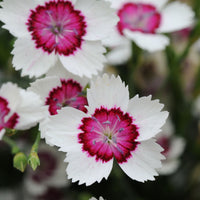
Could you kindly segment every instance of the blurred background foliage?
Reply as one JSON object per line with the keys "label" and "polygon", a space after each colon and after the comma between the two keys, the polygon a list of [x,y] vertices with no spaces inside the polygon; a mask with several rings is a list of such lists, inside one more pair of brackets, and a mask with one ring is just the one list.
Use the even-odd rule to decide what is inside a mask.
{"label": "blurred background foliage", "polygon": [[[200,41],[200,4],[200,0],[181,0],[191,6],[195,12],[196,18],[196,22],[194,26],[179,32],[168,34],[171,40],[171,44],[163,51],[151,54],[132,44],[133,54],[129,62],[119,66],[107,66],[106,71],[119,74],[129,87],[131,97],[137,94],[144,96],[152,94],[153,99],[159,98],[161,102],[165,104],[165,110],[169,111],[175,134],[185,140],[185,148],[180,158],[180,163],[176,171],[168,175],[161,175],[157,177],[155,181],[149,181],[144,183],[140,183],[132,180],[123,172],[116,163],[115,166],[108,180],[103,180],[100,184],[96,183],[88,187],[69,182],[61,187],[48,187],[45,194],[37,194],[31,195],[26,188],[26,180],[32,169],[28,166],[24,173],[19,171],[13,167],[13,155],[10,147],[3,141],[0,142],[0,200],[27,200],[31,199],[46,200],[86,200],[93,196],[97,197],[102,196],[108,200],[142,200],[169,199],[196,200],[200,199],[200,113],[195,105],[200,94]],[[15,39],[5,30],[0,27],[0,84],[10,81],[18,84],[20,87],[27,88],[32,80],[27,77],[21,77],[20,72],[15,70],[12,66],[12,57],[11,53]],[[9,138],[14,140],[21,150],[28,155],[34,142],[38,129],[36,127],[30,130],[18,132]],[[43,173],[41,167],[43,164],[41,159],[41,166],[35,171],[39,170]]]}

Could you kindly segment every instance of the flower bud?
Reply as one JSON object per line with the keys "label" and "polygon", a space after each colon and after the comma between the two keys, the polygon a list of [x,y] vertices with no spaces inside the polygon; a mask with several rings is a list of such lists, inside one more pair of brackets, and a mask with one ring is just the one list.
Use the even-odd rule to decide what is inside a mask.
{"label": "flower bud", "polygon": [[40,165],[40,160],[37,153],[35,152],[31,152],[28,158],[28,163],[35,172],[36,168]]}
{"label": "flower bud", "polygon": [[24,172],[25,169],[27,164],[27,158],[25,154],[21,152],[20,152],[16,154],[13,159],[13,163],[14,167],[21,171],[22,172]]}

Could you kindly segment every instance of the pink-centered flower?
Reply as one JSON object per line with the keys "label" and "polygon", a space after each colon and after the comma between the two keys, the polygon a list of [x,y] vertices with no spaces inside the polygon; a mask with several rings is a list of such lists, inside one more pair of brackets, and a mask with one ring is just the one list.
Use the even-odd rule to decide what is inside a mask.
{"label": "pink-centered flower", "polygon": [[68,177],[72,179],[72,182],[79,181],[79,184],[83,184],[90,185],[96,181],[99,182],[105,177],[106,179],[110,173],[115,158],[122,170],[131,178],[138,181],[153,180],[157,173],[155,169],[161,167],[160,160],[164,157],[159,153],[163,150],[159,145],[155,143],[155,139],[150,139],[157,134],[168,116],[168,112],[162,111],[163,105],[156,100],[151,101],[151,96],[139,98],[138,95],[129,100],[129,94],[128,89],[118,76],[116,79],[113,75],[110,79],[106,74],[102,78],[98,77],[97,80],[91,83],[91,88],[87,90],[88,108],[87,106],[88,114],[73,108],[64,108],[59,111],[57,115],[51,116],[47,126],[47,134],[50,138],[51,143],[60,147],[61,151],[67,152],[66,161],[68,164],[67,170]]}
{"label": "pink-centered flower", "polygon": [[66,179],[65,177],[65,173],[66,163],[63,163],[64,156],[65,156],[63,152],[58,152],[56,148],[50,147],[49,145],[45,144],[42,143],[39,148],[38,153],[39,159],[40,157],[40,165],[35,172],[32,169],[28,168],[28,170],[25,176],[24,181],[24,187],[28,194],[35,197],[42,195],[43,195],[49,191],[47,190],[51,188],[55,188],[59,189],[63,187],[65,187],[70,184],[69,183]]}
{"label": "pink-centered flower", "polygon": [[85,106],[88,104],[84,93],[83,92],[84,87],[85,87],[89,80],[85,78],[81,78],[70,73],[65,71],[61,64],[56,66],[55,66],[48,72],[46,77],[45,78],[37,79],[35,82],[31,83],[31,87],[27,89],[30,90],[34,92],[39,95],[42,101],[43,106],[46,108],[46,112],[44,116],[44,118],[40,123],[39,130],[40,128],[41,133],[41,137],[44,138],[45,137],[47,143],[50,144],[49,141],[48,137],[46,137],[46,124],[50,115],[56,115],[60,109],[67,106],[75,108],[80,110],[84,112],[88,112]]}
{"label": "pink-centered flower", "polygon": [[42,0],[6,0],[0,3],[2,7],[0,10],[0,20],[5,23],[4,28],[8,29],[17,39],[14,45],[13,53],[13,64],[16,70],[22,69],[22,75],[36,76],[37,77],[45,73],[59,60],[67,70],[77,75],[90,77],[94,74],[103,69],[103,62],[105,62],[105,58],[102,54],[106,52],[100,41],[105,38],[116,24],[118,20],[118,18],[113,9],[111,9],[108,2],[93,0]]}
{"label": "pink-centered flower", "polygon": [[112,3],[112,7],[116,9],[116,12],[120,19],[114,31],[104,42],[105,45],[112,47],[118,46],[123,42],[124,38],[134,41],[139,47],[143,49],[151,52],[164,49],[169,43],[169,38],[161,33],[167,33],[179,30],[188,27],[193,23],[194,19],[194,13],[190,7],[185,4],[178,2],[174,2],[167,4],[167,0],[106,0]]}
{"label": "pink-centered flower", "polygon": [[10,129],[23,130],[28,129],[36,125],[43,117],[44,109],[41,107],[42,103],[39,96],[31,91],[27,91],[18,87],[17,86],[17,85],[9,82],[4,84],[3,84],[1,88],[0,89],[0,139],[2,138],[5,132],[6,128]]}
{"label": "pink-centered flower", "polygon": [[177,169],[180,165],[180,160],[179,158],[183,152],[185,147],[186,142],[185,141],[182,137],[176,136],[174,133],[174,128],[172,122],[168,119],[163,127],[163,129],[161,133],[160,133],[156,136],[158,144],[160,144],[163,148],[164,149],[162,152],[162,153],[166,158],[162,163],[163,165],[161,166],[163,167],[158,170],[159,174],[166,175],[170,174],[176,171]]}

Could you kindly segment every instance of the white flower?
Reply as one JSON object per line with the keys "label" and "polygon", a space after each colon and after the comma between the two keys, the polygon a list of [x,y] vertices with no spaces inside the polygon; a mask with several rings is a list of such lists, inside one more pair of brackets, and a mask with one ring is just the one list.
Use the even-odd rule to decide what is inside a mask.
{"label": "white flower", "polygon": [[5,132],[5,128],[7,128],[19,130],[23,130],[28,129],[34,126],[42,119],[44,114],[43,115],[44,110],[42,106],[41,107],[42,103],[39,96],[33,92],[24,90],[20,88],[15,84],[9,82],[4,84],[3,84],[1,88],[0,89],[0,139],[1,139]]}
{"label": "white flower", "polygon": [[[97,199],[93,197],[88,200],[99,200]],[[104,200],[103,197],[100,196],[99,199],[100,200]]]}
{"label": "white flower", "polygon": [[162,132],[157,135],[157,142],[162,146],[164,150],[162,153],[166,158],[162,163],[162,168],[158,169],[159,174],[161,174],[165,175],[170,174],[176,171],[180,164],[179,158],[182,153],[183,153],[185,145],[185,141],[183,138],[173,135],[174,133],[174,129],[171,121],[168,119],[163,128]]}
{"label": "white flower", "polygon": [[[123,38],[117,45],[109,46],[111,47],[109,52],[106,54],[107,62],[108,64],[115,65],[119,65],[124,63],[128,61],[131,56],[132,52],[131,42],[125,38]],[[106,45],[105,42],[104,44]]]}
{"label": "white flower", "polygon": [[185,4],[178,2],[174,2],[167,4],[167,0],[106,0],[112,3],[112,7],[115,8],[118,15],[120,19],[116,28],[110,36],[103,43],[108,46],[112,45],[117,46],[121,41],[124,37],[135,42],[141,48],[151,52],[164,49],[169,43],[169,38],[161,33],[167,33],[179,30],[188,27],[193,23],[194,17],[194,13],[190,7]]}
{"label": "white flower", "polygon": [[65,175],[65,169],[67,165],[67,164],[63,162],[64,156],[62,152],[58,152],[57,149],[56,149],[45,144],[41,144],[38,151],[38,155],[40,159],[40,166],[36,169],[38,170],[34,171],[31,169],[27,171],[24,181],[24,184],[25,188],[29,194],[31,194],[35,196],[41,195],[47,192],[50,187],[53,188],[59,188],[67,186],[70,183],[66,180]]}
{"label": "white flower", "polygon": [[28,0],[6,0],[0,3],[2,7],[0,11],[0,20],[5,23],[4,28],[8,29],[17,39],[14,45],[13,53],[13,64],[16,70],[22,69],[22,75],[36,76],[37,77],[45,73],[59,60],[68,71],[77,75],[90,77],[94,74],[103,69],[103,62],[105,62],[105,58],[103,54],[105,51],[100,41],[108,35],[112,28],[116,25],[118,18],[113,9],[110,8],[110,4],[107,2],[95,0]]}
{"label": "white flower", "polygon": [[32,91],[39,95],[41,99],[42,103],[42,104],[45,108],[45,113],[44,118],[40,123],[39,130],[40,128],[41,134],[41,138],[45,138],[47,143],[51,145],[49,141],[49,139],[46,134],[46,124],[49,120],[49,116],[57,114],[58,110],[66,106],[70,106],[83,111],[88,112],[84,105],[87,105],[87,100],[83,93],[82,93],[84,88],[88,82],[88,79],[81,78],[70,73],[69,72],[67,73],[62,66],[63,65],[58,65],[54,67],[47,73],[47,77],[39,79],[38,78],[35,82],[31,83],[31,87],[28,88],[28,90]]}
{"label": "white flower", "polygon": [[147,180],[154,180],[154,176],[158,175],[155,169],[161,167],[161,160],[164,157],[159,153],[163,150],[159,145],[155,143],[155,139],[150,139],[157,134],[169,114],[165,111],[160,112],[164,104],[160,104],[158,100],[151,100],[151,96],[139,98],[138,95],[129,100],[129,94],[128,89],[118,76],[116,79],[114,76],[109,77],[105,74],[102,78],[98,77],[95,81],[91,83],[91,88],[87,90],[88,110],[88,114],[76,109],[67,107],[60,110],[57,115],[51,116],[48,125],[47,135],[51,138],[51,143],[57,145],[61,151],[68,152],[65,160],[68,164],[67,170],[68,178],[72,179],[72,182],[79,181],[79,184],[83,184],[90,185],[96,181],[100,182],[105,176],[106,180],[112,168],[114,157],[124,172],[132,179],[143,182]]}

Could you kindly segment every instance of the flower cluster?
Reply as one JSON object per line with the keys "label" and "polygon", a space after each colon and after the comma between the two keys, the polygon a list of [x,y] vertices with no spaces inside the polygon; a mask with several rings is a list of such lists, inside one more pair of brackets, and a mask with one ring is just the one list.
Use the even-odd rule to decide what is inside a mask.
{"label": "flower cluster", "polygon": [[160,111],[164,107],[156,100],[152,101],[151,96],[139,98],[138,95],[129,100],[128,88],[124,84],[119,77],[115,78],[113,75],[110,79],[106,74],[102,78],[98,77],[96,81],[91,83],[91,87],[87,92],[88,107],[87,105],[88,114],[73,108],[67,107],[59,111],[58,115],[51,116],[49,121],[47,134],[50,139],[50,142],[60,147],[61,151],[68,152],[65,161],[68,162],[67,172],[68,176],[74,182],[79,180],[79,184],[86,183],[88,186],[96,181],[100,182],[103,177],[107,178],[112,168],[114,157],[122,169],[129,177],[138,181],[153,180],[156,173],[155,168],[160,168],[161,164],[160,160],[164,158],[160,153],[162,149],[159,145],[155,143],[155,139],[150,139],[157,134],[168,116],[168,112]]}
{"label": "flower cluster", "polygon": [[[65,167],[69,179],[80,184],[90,185],[96,182],[101,182],[103,178],[107,179],[116,161],[120,167],[131,179],[141,182],[154,179],[158,172],[162,173],[162,165],[161,160],[168,159],[162,163],[166,166],[169,159],[174,168],[167,167],[166,173],[171,172],[178,166],[176,159],[182,152],[182,150],[174,156],[169,150],[174,144],[169,147],[169,138],[162,131],[162,127],[165,123],[169,113],[162,110],[164,105],[157,100],[152,100],[152,95],[142,96],[141,93],[132,95],[137,89],[128,86],[133,84],[136,71],[132,71],[122,78],[118,75],[108,75],[104,69],[105,64],[124,64],[133,54],[132,43],[142,50],[153,52],[162,50],[171,43],[169,37],[165,34],[186,28],[194,24],[194,14],[191,8],[185,4],[178,2],[169,3],[165,0],[33,0],[5,0],[0,2],[0,20],[4,23],[3,28],[7,29],[16,39],[14,43],[12,65],[17,70],[21,70],[21,77],[28,75],[31,80],[27,89],[19,88],[16,84],[9,82],[2,85],[0,89],[0,140],[9,137],[8,130],[28,130],[38,124],[39,137],[33,145],[27,162],[23,166],[29,163],[34,170],[39,164],[38,155],[42,165],[34,172],[29,170],[25,179],[26,190],[36,196],[43,197],[50,190],[66,184],[66,177],[62,175]],[[59,152],[50,150],[57,147],[65,154],[64,163],[58,159]],[[38,148],[40,138],[52,147]],[[110,50],[106,55],[106,49]]]}

